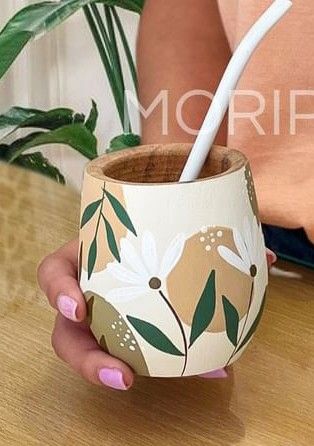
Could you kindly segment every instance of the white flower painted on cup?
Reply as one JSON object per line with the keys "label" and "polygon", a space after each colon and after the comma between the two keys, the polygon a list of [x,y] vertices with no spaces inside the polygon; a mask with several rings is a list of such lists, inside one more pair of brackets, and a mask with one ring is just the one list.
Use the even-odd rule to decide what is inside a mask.
{"label": "white flower painted on cup", "polygon": [[243,237],[238,229],[233,229],[233,236],[236,248],[237,248],[238,254],[237,254],[228,247],[221,245],[217,248],[220,255],[225,261],[240,271],[254,278],[257,274],[266,258],[264,240],[261,227],[258,222],[255,216],[250,224],[250,222],[247,216],[244,220],[243,229]]}
{"label": "white flower painted on cup", "polygon": [[[243,227],[243,237],[237,229],[233,229],[233,238],[238,255],[228,247],[220,245],[217,249],[221,257],[232,266],[252,278],[252,282],[251,289],[247,311],[241,331],[239,333],[239,327],[238,325],[234,333],[228,336],[234,347],[233,351],[227,363],[227,366],[234,357],[253,335],[263,312],[265,298],[265,294],[261,305],[253,323],[248,330],[247,325],[254,296],[254,290],[256,277],[262,268],[264,261],[266,264],[266,253],[263,234],[260,225],[255,216],[251,221],[245,216]],[[223,296],[225,311],[230,311],[231,305],[227,298]],[[238,316],[237,320],[240,321]]]}
{"label": "white flower painted on cup", "polygon": [[[154,291],[168,307],[180,331],[182,338],[184,350],[183,352],[178,349],[165,334],[162,333],[158,327],[154,327],[150,322],[141,320],[128,315],[128,320],[147,342],[164,352],[183,357],[184,359],[182,371],[183,376],[187,365],[188,345],[186,335],[182,322],[168,299],[163,291],[166,285],[166,279],[181,258],[185,244],[185,236],[181,233],[174,238],[169,245],[160,262],[158,258],[155,238],[149,231],[145,231],[142,238],[141,245],[141,255],[138,254],[131,243],[126,239],[122,239],[120,244],[121,248],[120,256],[121,258],[121,263],[116,261],[108,264],[107,269],[111,275],[120,281],[125,283],[127,286],[113,289],[106,294],[106,298],[113,303],[124,303],[140,297],[148,291]],[[147,331],[153,330],[153,335],[147,337]]]}
{"label": "white flower painted on cup", "polygon": [[161,290],[166,281],[167,277],[177,264],[182,255],[185,243],[185,237],[183,233],[179,234],[172,240],[162,258],[160,262],[158,258],[155,238],[151,232],[145,231],[142,237],[141,246],[141,255],[138,254],[130,241],[125,238],[120,241],[121,250],[120,254],[121,258],[121,263],[116,261],[108,264],[107,269],[110,274],[121,282],[127,285],[126,286],[108,291],[106,298],[112,302],[126,302],[132,300],[141,296],[150,290]]}

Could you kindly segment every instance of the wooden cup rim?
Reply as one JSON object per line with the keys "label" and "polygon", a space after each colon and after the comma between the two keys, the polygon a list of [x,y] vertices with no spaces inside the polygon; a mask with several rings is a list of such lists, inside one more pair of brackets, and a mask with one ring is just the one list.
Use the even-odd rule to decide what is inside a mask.
{"label": "wooden cup rim", "polygon": [[[144,145],[105,154],[89,162],[85,169],[86,174],[103,181],[125,185],[144,186],[152,186],[200,183],[198,182],[209,181],[229,175],[243,168],[248,162],[244,154],[236,150],[216,145],[213,146],[198,179],[194,181],[189,181],[182,183],[178,183],[181,172],[193,145],[184,143],[174,143],[172,144],[158,144]],[[140,181],[125,179],[125,177],[134,175],[136,166],[141,169],[136,174],[150,176],[157,174],[163,176],[162,181]],[[161,171],[162,161],[166,159],[168,163],[164,167],[163,173]],[[173,168],[173,172],[168,169],[169,161]],[[208,175],[208,171],[213,170],[213,174]],[[168,176],[172,176],[171,180],[166,180]]]}

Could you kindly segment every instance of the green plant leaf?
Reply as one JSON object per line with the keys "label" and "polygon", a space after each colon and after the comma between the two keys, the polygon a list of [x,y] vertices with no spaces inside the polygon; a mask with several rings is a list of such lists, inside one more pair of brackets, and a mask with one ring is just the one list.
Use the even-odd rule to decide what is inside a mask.
{"label": "green plant leaf", "polygon": [[0,34],[0,79],[1,79],[25,46],[33,36],[32,32],[26,30],[22,30],[16,29],[13,33],[9,30],[3,29]]}
{"label": "green plant leaf", "polygon": [[4,144],[0,144],[0,160],[6,161],[6,155],[8,146]]}
{"label": "green plant leaf", "polygon": [[[10,158],[11,154],[15,153],[22,147],[28,144],[29,143],[38,136],[42,135],[45,132],[33,132],[21,138],[17,139],[10,144],[1,144],[1,150],[4,154],[4,158],[7,162],[11,162]],[[21,155],[16,155],[18,156],[14,158],[17,158]],[[14,159],[11,161],[13,162],[16,160]]]}
{"label": "green plant leaf", "polygon": [[128,214],[124,208],[121,204],[112,194],[105,190],[106,197],[107,197],[116,215],[123,225],[128,229],[136,236],[138,236],[137,235],[136,231]]}
{"label": "green plant leaf", "polygon": [[193,318],[192,322],[190,338],[190,343],[189,347],[191,347],[201,334],[206,330],[213,318],[215,312],[216,302],[215,270],[212,270],[210,274],[202,294],[196,307]]}
{"label": "green plant leaf", "polygon": [[113,6],[119,6],[140,13],[143,6],[143,0],[63,0],[59,1],[44,1],[33,4],[22,9],[13,16],[5,26],[0,33],[0,79],[5,73],[25,46],[32,38],[46,33],[62,23],[81,8],[86,5],[98,2]]}
{"label": "green plant leaf", "polygon": [[13,107],[0,116],[0,140],[4,138],[13,132],[20,128],[38,128],[42,129],[53,130],[68,124],[84,122],[85,117],[81,114],[76,114],[73,110],[66,108],[59,108],[45,111],[34,109],[18,107]]}
{"label": "green plant leaf", "polygon": [[81,223],[80,227],[81,229],[89,222],[96,212],[100,205],[102,201],[102,199],[100,199],[96,201],[91,203],[86,207],[84,211],[81,219]]}
{"label": "green plant leaf", "polygon": [[136,12],[140,14],[142,11],[144,6],[145,0],[108,0],[106,1],[102,1],[102,3],[104,3],[109,6],[115,6],[130,10],[134,12]]}
{"label": "green plant leaf", "polygon": [[109,53],[107,32],[101,16],[100,15],[97,8],[93,8],[89,5],[85,5],[83,8],[84,13],[98,51],[109,82],[115,103],[122,127],[124,129],[124,92],[119,85],[120,83],[116,75],[114,67],[111,60],[112,55],[111,52]]}
{"label": "green plant leaf", "polygon": [[126,57],[129,67],[133,82],[136,92],[138,92],[138,85],[137,72],[135,64],[132,53],[130,49],[126,35],[124,31],[123,26],[120,19],[118,14],[115,9],[115,7],[112,7],[111,10],[120,36],[121,42],[123,46]]}
{"label": "green plant leaf", "polygon": [[39,112],[36,110],[19,107],[14,107],[10,109],[5,113],[0,116],[0,140],[4,139],[8,135],[16,130],[22,124],[30,118],[31,118]]}
{"label": "green plant leaf", "polygon": [[96,237],[95,237],[91,244],[88,255],[88,278],[89,280],[93,272],[95,266],[97,255],[97,242]]}
{"label": "green plant leaf", "polygon": [[25,151],[33,148],[39,146],[51,144],[64,144],[69,146],[76,150],[89,159],[94,159],[97,155],[97,141],[94,135],[82,124],[70,124],[48,132],[36,132],[27,136],[27,137],[16,141],[8,148],[6,158],[8,162],[12,162]]}
{"label": "green plant leaf", "polygon": [[93,133],[95,130],[98,118],[98,112],[97,105],[93,99],[92,101],[92,108],[88,117],[85,123],[85,125],[90,132]]}
{"label": "green plant leaf", "polygon": [[33,171],[40,173],[53,179],[59,183],[65,184],[65,179],[58,169],[54,166],[43,156],[41,152],[36,152],[31,154],[21,155],[15,160],[14,164],[18,165]]}
{"label": "green plant leaf", "polygon": [[[101,21],[103,25],[103,31],[106,37],[107,46],[107,50],[110,57],[113,73],[114,76],[117,81],[119,88],[124,98],[125,84],[124,80],[122,66],[119,51],[117,44],[116,35],[113,23],[111,12],[111,8],[104,4],[105,22]],[[93,8],[97,9],[97,5],[92,5],[92,10]],[[126,106],[124,112],[126,112]]]}
{"label": "green plant leaf", "polygon": [[139,334],[151,345],[157,349],[161,351],[172,355],[179,356],[184,356],[184,354],[180,351],[177,348],[165,334],[158,328],[150,323],[140,319],[134,318],[136,317],[127,316],[127,319],[132,325]]}
{"label": "green plant leaf", "polygon": [[249,330],[244,339],[240,344],[237,349],[237,352],[245,346],[250,340],[254,334],[260,321],[264,310],[266,299],[266,293],[265,291],[263,298],[260,309],[257,315],[257,316]]}
{"label": "green plant leaf", "polygon": [[30,117],[22,123],[20,125],[21,128],[32,127],[36,128],[40,128],[50,130],[54,130],[66,125],[70,124],[79,123],[83,123],[85,119],[84,114],[79,114],[70,109],[64,108],[59,108],[46,111],[38,111],[34,116]]}
{"label": "green plant leaf", "polygon": [[115,237],[113,230],[109,222],[105,217],[106,216],[102,215],[105,225],[106,232],[108,244],[110,250],[113,255],[120,264],[121,261],[119,251]]}
{"label": "green plant leaf", "polygon": [[140,136],[132,133],[127,133],[118,136],[112,139],[110,143],[109,149],[107,151],[108,153],[132,147],[138,146],[141,144],[141,140]]}
{"label": "green plant leaf", "polygon": [[228,338],[235,348],[237,345],[238,332],[239,324],[239,315],[236,309],[230,301],[224,296],[222,296],[222,299],[224,312],[226,324],[226,330]]}

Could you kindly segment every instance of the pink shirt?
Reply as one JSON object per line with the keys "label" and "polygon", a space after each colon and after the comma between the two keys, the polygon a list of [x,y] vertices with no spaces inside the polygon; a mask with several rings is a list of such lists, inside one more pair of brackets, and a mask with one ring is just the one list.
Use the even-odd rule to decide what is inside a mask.
{"label": "pink shirt", "polygon": [[[229,136],[228,146],[238,148],[247,154],[251,162],[259,200],[263,204],[261,210],[263,221],[291,228],[304,227],[314,243],[314,9],[313,0],[294,0],[292,9],[262,43],[253,57],[238,86],[238,90],[255,90],[265,98],[265,112],[256,118],[265,135],[260,135],[249,119],[235,119],[235,134]],[[272,0],[218,0],[224,26],[231,49],[235,48],[242,37],[254,22],[272,2]],[[259,105],[257,96],[248,95],[236,97],[235,111],[256,111]],[[296,124],[296,135],[291,134],[291,125],[293,131],[293,116],[290,110],[292,93],[296,95],[296,112],[302,114],[312,114],[312,119],[297,119]],[[276,117],[276,123],[274,127],[274,113]],[[274,128],[280,134],[274,134]],[[290,92],[297,89],[297,93]]]}

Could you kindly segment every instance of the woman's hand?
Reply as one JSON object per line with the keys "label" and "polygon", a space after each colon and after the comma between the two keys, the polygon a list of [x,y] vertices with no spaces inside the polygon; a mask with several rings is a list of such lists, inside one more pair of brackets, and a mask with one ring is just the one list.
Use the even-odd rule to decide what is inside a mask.
{"label": "woman's hand", "polygon": [[[52,344],[57,356],[70,365],[70,367],[80,374],[88,381],[95,384],[101,384],[119,390],[127,390],[132,386],[134,377],[132,370],[126,364],[104,352],[97,343],[85,321],[86,315],[86,308],[85,301],[77,280],[78,239],[70,242],[43,260],[38,269],[38,281],[41,288],[47,296],[52,307],[58,310],[52,337]],[[204,378],[224,378],[228,376],[225,369],[215,371],[200,376]],[[276,256],[271,251],[267,250],[267,259],[270,267],[276,260]]]}
{"label": "woman's hand", "polygon": [[38,281],[41,288],[47,296],[51,306],[58,310],[52,337],[52,344],[57,356],[70,365],[70,367],[80,374],[88,381],[95,384],[102,384],[115,389],[126,390],[133,385],[133,372],[126,364],[104,352],[98,345],[85,321],[86,315],[86,307],[83,295],[77,281],[77,269],[78,239],[70,242],[43,260],[38,269]]}

